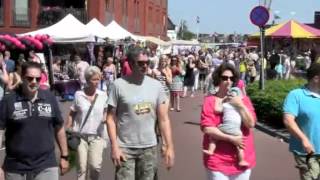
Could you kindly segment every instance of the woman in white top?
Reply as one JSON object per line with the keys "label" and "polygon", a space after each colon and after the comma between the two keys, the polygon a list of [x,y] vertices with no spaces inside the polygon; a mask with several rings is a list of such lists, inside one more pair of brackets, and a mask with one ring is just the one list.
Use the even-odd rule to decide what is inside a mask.
{"label": "woman in white top", "polygon": [[113,57],[108,57],[106,60],[106,61],[103,66],[103,81],[104,83],[102,84],[106,86],[105,87],[104,89],[102,85],[102,89],[102,90],[106,90],[108,92],[110,86],[116,78],[116,68],[114,64],[113,63]]}
{"label": "woman in white top", "polygon": [[[73,131],[78,131],[81,135],[81,140],[80,144],[77,149],[78,161],[78,180],[86,180],[84,179],[98,180],[100,173],[102,164],[103,156],[103,151],[106,146],[106,141],[107,137],[106,128],[104,125],[106,115],[107,105],[106,103],[108,98],[106,92],[97,89],[101,79],[101,72],[99,68],[95,66],[90,66],[85,70],[84,75],[86,82],[85,87],[81,90],[76,92],[74,101],[70,109],[67,122],[67,128],[72,128]],[[94,104],[92,110],[88,116],[87,121],[84,120],[92,104]],[[87,177],[89,173],[90,177]],[[96,98],[94,103],[95,96]]]}

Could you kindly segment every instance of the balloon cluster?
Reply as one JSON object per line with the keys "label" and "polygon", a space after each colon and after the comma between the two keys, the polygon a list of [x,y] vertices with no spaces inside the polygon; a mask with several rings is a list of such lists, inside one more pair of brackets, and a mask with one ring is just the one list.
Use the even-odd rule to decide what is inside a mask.
{"label": "balloon cluster", "polygon": [[52,45],[53,42],[51,38],[47,35],[40,35],[38,34],[33,37],[29,35],[24,36],[20,37],[19,38],[20,41],[27,46],[33,49],[42,50],[44,46],[44,45],[48,45],[48,46]]}
{"label": "balloon cluster", "polygon": [[46,45],[50,46],[53,42],[51,38],[47,35],[37,35],[33,37],[28,35],[28,36],[17,37],[7,34],[3,35],[0,35],[0,51],[3,51],[7,49],[17,49],[15,48],[21,49],[23,50],[27,48],[41,50],[43,49],[44,45]]}
{"label": "balloon cluster", "polygon": [[25,47],[20,41],[20,40],[13,36],[6,34],[4,35],[0,35],[0,50],[2,51],[6,49],[15,48],[25,49]]}

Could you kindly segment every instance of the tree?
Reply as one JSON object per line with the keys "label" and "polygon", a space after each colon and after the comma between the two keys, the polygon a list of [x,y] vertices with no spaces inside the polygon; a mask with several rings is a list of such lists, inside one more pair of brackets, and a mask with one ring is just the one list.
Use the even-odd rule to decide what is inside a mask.
{"label": "tree", "polygon": [[178,34],[177,32],[178,39],[186,40],[190,40],[196,37],[196,35],[190,31],[188,30],[187,23],[185,20],[182,20],[179,27]]}

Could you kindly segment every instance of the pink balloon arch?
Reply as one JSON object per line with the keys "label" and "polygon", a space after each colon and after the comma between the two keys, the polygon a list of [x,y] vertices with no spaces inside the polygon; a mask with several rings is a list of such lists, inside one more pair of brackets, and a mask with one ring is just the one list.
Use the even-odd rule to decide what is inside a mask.
{"label": "pink balloon arch", "polygon": [[45,45],[49,46],[52,45],[53,42],[51,38],[47,35],[42,35],[38,34],[34,36],[27,35],[25,36],[17,37],[13,35],[5,34],[4,35],[0,35],[0,51],[15,49],[19,49],[23,50],[28,49],[43,50],[43,49]]}

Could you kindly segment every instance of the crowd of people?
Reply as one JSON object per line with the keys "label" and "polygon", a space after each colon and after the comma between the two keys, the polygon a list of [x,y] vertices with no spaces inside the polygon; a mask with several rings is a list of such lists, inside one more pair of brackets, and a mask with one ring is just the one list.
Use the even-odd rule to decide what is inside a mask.
{"label": "crowd of people", "polygon": [[[244,48],[215,50],[209,49],[194,51],[185,50],[178,53],[157,55],[156,51],[138,47],[130,47],[127,53],[118,53],[114,56],[108,56],[100,48],[97,60],[94,64],[87,62],[76,50],[70,57],[70,61],[63,63],[60,57],[55,57],[52,68],[55,80],[68,79],[77,79],[82,87],[75,94],[67,118],[63,119],[55,96],[49,89],[47,69],[41,60],[31,51],[27,60],[22,56],[15,60],[11,60],[9,50],[0,55],[1,68],[0,72],[1,88],[0,119],[1,139],[5,136],[6,155],[0,176],[9,180],[26,179],[59,179],[59,165],[61,174],[68,172],[70,153],[66,131],[76,133],[80,139],[75,148],[77,156],[77,179],[81,180],[90,179],[95,180],[99,179],[102,167],[103,153],[108,145],[111,150],[111,158],[115,166],[115,180],[131,179],[144,180],[157,179],[158,153],[160,152],[168,169],[173,166],[175,157],[169,111],[182,111],[181,98],[192,97],[201,93],[205,94],[200,119],[200,126],[203,133],[203,158],[208,180],[248,180],[256,163],[253,132],[256,121],[255,110],[245,90],[245,85],[256,80],[260,71],[268,68],[277,72],[277,79],[283,78],[284,71],[279,66],[282,62],[275,61],[275,56],[271,55],[261,64],[259,53]],[[320,65],[315,63],[309,63],[307,73],[308,84],[303,88],[290,92],[284,104],[284,122],[293,136],[290,147],[298,164],[302,178],[306,179],[319,176],[319,171],[314,172],[314,169],[302,169],[309,166],[309,160],[315,168],[320,166],[316,155],[320,152],[315,123],[319,111],[314,107],[319,107]],[[56,159],[54,138],[57,139],[60,155],[59,164]]]}

